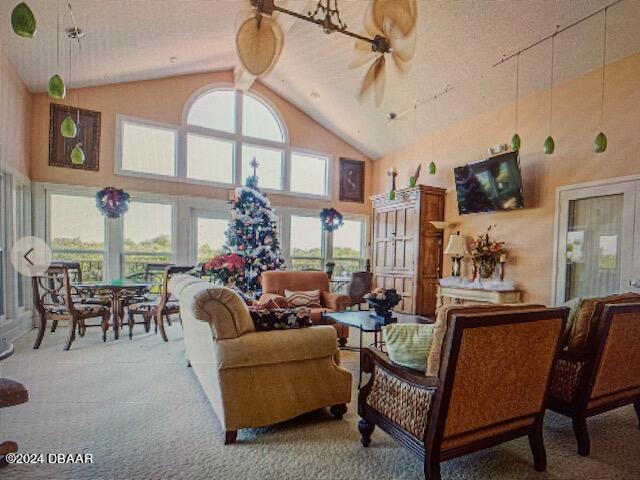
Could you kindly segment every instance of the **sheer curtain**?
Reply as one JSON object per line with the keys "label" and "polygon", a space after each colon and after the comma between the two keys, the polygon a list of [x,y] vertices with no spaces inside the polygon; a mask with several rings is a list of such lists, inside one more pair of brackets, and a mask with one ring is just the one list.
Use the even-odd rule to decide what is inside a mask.
{"label": "sheer curtain", "polygon": [[620,256],[622,236],[622,225],[624,196],[620,194],[579,199],[570,201],[567,240],[567,259],[565,300],[576,297],[589,297],[600,296],[618,292],[620,281]]}

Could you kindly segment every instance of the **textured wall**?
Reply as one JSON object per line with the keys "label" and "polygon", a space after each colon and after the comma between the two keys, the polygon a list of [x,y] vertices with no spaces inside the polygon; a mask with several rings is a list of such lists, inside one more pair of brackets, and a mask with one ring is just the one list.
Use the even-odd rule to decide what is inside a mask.
{"label": "textured wall", "polygon": [[0,49],[0,157],[3,167],[8,167],[9,170],[18,172],[25,176],[29,176],[29,137],[31,106],[32,98],[26,87],[11,64]]}
{"label": "textured wall", "polygon": [[[96,110],[102,112],[102,123],[100,147],[100,172],[89,172],[48,166],[49,99],[46,94],[36,94],[33,99],[32,146],[33,159],[32,180],[100,187],[112,185],[131,190],[224,199],[228,199],[228,190],[207,186],[114,175],[114,154],[116,123],[116,113],[180,125],[184,105],[193,93],[204,86],[218,82],[233,83],[232,71],[217,72],[80,89],[80,103],[82,108]],[[370,193],[371,173],[370,162],[365,156],[320,125],[300,110],[261,84],[256,82],[253,89],[268,98],[280,112],[287,125],[292,146],[310,149],[330,154],[334,157],[333,180],[333,205],[341,211],[355,213],[369,213],[368,201],[363,204],[338,202],[339,157],[345,157],[367,161],[366,198]],[[324,208],[329,202],[282,195],[269,194],[273,205],[284,205],[305,208]],[[75,107],[77,92],[73,90],[68,95]]]}
{"label": "textured wall", "polygon": [[[433,150],[430,132],[421,137],[409,148],[375,161],[373,191],[378,192],[388,189],[387,169],[394,164],[399,170],[398,185],[405,185],[420,160],[425,167],[432,159],[439,165],[436,176],[423,175],[420,182],[448,188],[444,219],[455,224],[446,234],[458,229],[467,236],[483,232],[489,224],[498,224],[494,235],[506,241],[511,254],[506,273],[508,279],[518,281],[526,293],[525,300],[550,303],[551,295],[556,187],[640,173],[640,138],[637,131],[640,120],[640,53],[607,66],[606,102],[604,128],[600,124],[600,92],[601,70],[592,72],[554,88],[553,133],[556,144],[555,154],[547,156],[542,153],[543,142],[548,134],[549,91],[542,91],[519,101],[519,133],[522,139],[521,162],[524,185],[526,209],[518,211],[458,216],[453,174],[453,167],[486,158],[488,146],[509,141],[514,132],[514,104],[480,115],[453,127],[436,133]],[[595,154],[592,149],[593,139],[602,128],[610,141],[605,154]],[[446,108],[444,99],[440,108]]]}

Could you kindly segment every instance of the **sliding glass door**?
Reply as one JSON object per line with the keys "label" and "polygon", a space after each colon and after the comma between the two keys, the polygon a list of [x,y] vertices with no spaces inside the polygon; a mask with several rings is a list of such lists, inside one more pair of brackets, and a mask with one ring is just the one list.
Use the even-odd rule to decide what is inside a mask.
{"label": "sliding glass door", "polygon": [[640,252],[640,220],[640,180],[615,182],[593,186],[570,188],[559,191],[559,207],[555,296],[555,304],[560,304],[569,299],[577,297],[593,297],[639,289],[640,285],[635,286],[634,280],[640,278],[639,262]]}
{"label": "sliding glass door", "polygon": [[203,263],[222,253],[222,248],[226,239],[225,233],[228,226],[229,216],[228,212],[197,210],[192,210],[192,234],[191,257],[193,262],[198,263]]}

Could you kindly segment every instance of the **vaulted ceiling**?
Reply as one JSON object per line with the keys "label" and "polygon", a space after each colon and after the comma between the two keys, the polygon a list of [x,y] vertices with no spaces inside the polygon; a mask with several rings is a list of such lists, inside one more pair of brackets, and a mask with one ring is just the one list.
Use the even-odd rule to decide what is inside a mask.
{"label": "vaulted ceiling", "polygon": [[[609,4],[612,0],[491,0],[419,1],[418,48],[409,74],[402,76],[389,67],[385,99],[379,108],[370,97],[361,103],[355,98],[366,67],[352,71],[348,66],[353,58],[353,40],[339,34],[325,35],[318,27],[302,21],[278,20],[287,23],[284,50],[274,70],[260,80],[369,156],[375,158],[412,142],[414,135],[441,128],[514,100],[515,62],[492,67],[501,58]],[[78,66],[72,69],[70,87],[114,83],[234,68],[239,64],[235,51],[235,31],[249,0],[71,0],[78,24],[86,33]],[[67,73],[69,40],[61,36],[60,68],[56,63],[56,4],[60,5],[62,29],[72,25],[63,0],[28,0],[38,20],[38,35],[31,41],[12,35],[8,19],[17,0],[0,0],[0,39],[4,50],[31,91],[45,91],[48,78],[57,70]],[[600,66],[602,59],[602,15],[598,15],[556,37],[556,81],[561,83]],[[625,0],[609,9],[607,63],[640,52],[640,1]],[[549,88],[550,42],[545,42],[524,54],[520,60],[520,91],[522,95]],[[368,0],[338,0],[343,20],[355,31],[360,31]],[[448,85],[453,88],[438,100],[437,118],[432,104],[425,104],[391,127],[386,117],[388,111],[401,112],[445,89]],[[276,0],[276,4],[305,13],[314,0]]]}

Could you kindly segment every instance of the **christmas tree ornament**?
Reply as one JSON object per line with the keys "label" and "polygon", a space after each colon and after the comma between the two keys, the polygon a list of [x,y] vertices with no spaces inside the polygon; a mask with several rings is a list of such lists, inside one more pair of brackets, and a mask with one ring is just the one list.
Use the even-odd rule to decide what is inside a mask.
{"label": "christmas tree ornament", "polygon": [[65,84],[62,78],[57,73],[49,79],[48,86],[47,90],[50,97],[54,99],[64,99],[66,95],[66,89]]}
{"label": "christmas tree ornament", "polygon": [[23,2],[14,7],[11,16],[11,23],[14,33],[25,38],[33,38],[36,32],[36,28],[37,24],[35,16],[28,5]]}
{"label": "christmas tree ornament", "polygon": [[75,123],[70,115],[67,115],[61,124],[61,133],[64,138],[75,138],[77,134],[77,128]]}
{"label": "christmas tree ornament", "polygon": [[72,164],[76,165],[80,165],[84,164],[85,160],[85,155],[81,147],[81,143],[79,143],[75,145],[70,154],[70,157]]}

